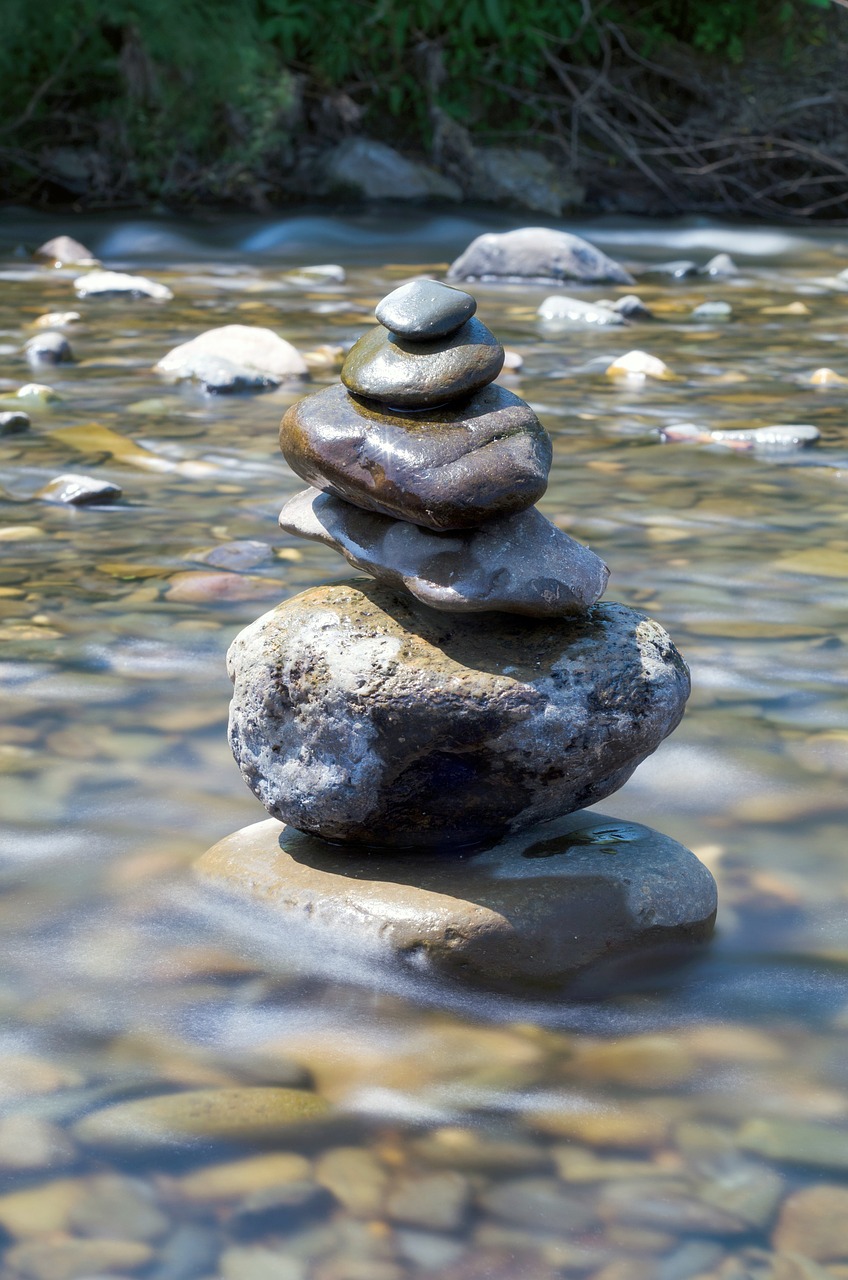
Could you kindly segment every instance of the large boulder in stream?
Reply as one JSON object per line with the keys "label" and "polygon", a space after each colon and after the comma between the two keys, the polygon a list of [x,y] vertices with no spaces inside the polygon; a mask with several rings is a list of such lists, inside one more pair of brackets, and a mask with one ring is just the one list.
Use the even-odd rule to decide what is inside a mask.
{"label": "large boulder in stream", "polygon": [[310,589],[272,609],[241,632],[230,647],[227,666],[235,687],[230,714],[230,744],[246,782],[274,818],[329,840],[403,849],[476,845],[597,802],[617,790],[680,721],[689,691],[689,671],[664,630],[648,617],[620,604],[598,604],[576,618],[536,619],[491,612],[482,628],[472,614],[447,616],[424,605],[401,589],[365,579]]}
{"label": "large boulder in stream", "polygon": [[570,233],[546,228],[528,227],[502,233],[487,233],[477,237],[450,267],[446,277],[453,282],[473,281],[494,282],[534,282],[552,284],[574,281],[587,283],[610,282],[628,285],[634,283],[633,277],[620,265],[585,240]]}

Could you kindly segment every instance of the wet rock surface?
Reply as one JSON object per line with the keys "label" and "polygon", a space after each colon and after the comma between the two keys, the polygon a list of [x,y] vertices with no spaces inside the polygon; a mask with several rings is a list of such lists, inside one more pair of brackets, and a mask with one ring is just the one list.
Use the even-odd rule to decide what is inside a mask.
{"label": "wet rock surface", "polygon": [[474,314],[477,308],[476,299],[462,291],[429,279],[421,279],[409,282],[392,291],[379,303],[375,311],[378,322],[391,332],[400,337],[424,342],[446,337],[462,327]]}
{"label": "wet rock surface", "polygon": [[502,611],[538,617],[557,617],[586,611],[604,592],[609,572],[598,556],[555,527],[536,508],[491,521],[468,532],[436,533],[408,522],[368,512],[312,488],[290,500],[280,514],[279,522],[284,531],[329,545],[346,557],[350,564],[391,585],[404,587],[426,606],[451,612]]}
{"label": "wet rock surface", "polygon": [[621,266],[586,241],[570,233],[542,228],[522,228],[502,233],[487,233],[476,238],[449,268],[448,279],[454,281],[490,281],[560,283],[565,281],[633,283],[633,277]]}
{"label": "wet rock surface", "polygon": [[703,942],[710,936],[716,909],[715,881],[704,866],[678,843],[647,828],[592,813],[580,813],[545,824],[478,853],[449,857],[441,849],[407,858],[332,847],[271,820],[242,829],[208,851],[194,869],[205,885],[271,910],[282,924],[305,938],[318,936],[322,945],[461,979],[475,984],[524,990],[560,986],[593,967],[632,962],[643,953],[670,951]]}
{"label": "wet rock surface", "polygon": [[230,716],[230,743],[245,779],[274,817],[331,839],[402,846],[476,843],[595,802],[614,791],[679,722],[689,690],[688,670],[661,626],[621,605],[599,605],[581,618],[555,623],[493,615],[482,631],[473,618],[448,618],[381,584],[358,582],[309,590],[264,615],[240,634],[229,649],[228,668],[235,687]]}
{"label": "wet rock surface", "polygon": [[342,381],[350,392],[395,408],[424,409],[469,395],[490,383],[500,372],[504,358],[503,349],[489,329],[473,317],[448,337],[431,341],[405,340],[380,326],[359,340],[347,356],[341,374]]}
{"label": "wet rock surface", "polygon": [[464,401],[426,411],[413,419],[374,403],[353,398],[336,385],[297,402],[284,416],[280,431],[280,445],[288,465],[307,482],[363,508],[439,530],[469,528],[493,518],[526,509],[544,493],[551,456],[551,441],[531,408],[507,389],[490,385]]}

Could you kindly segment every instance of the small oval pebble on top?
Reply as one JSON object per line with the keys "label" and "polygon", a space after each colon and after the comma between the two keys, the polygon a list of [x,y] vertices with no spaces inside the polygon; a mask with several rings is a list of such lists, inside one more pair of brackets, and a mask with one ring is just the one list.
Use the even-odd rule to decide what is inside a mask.
{"label": "small oval pebble on top", "polygon": [[429,279],[417,279],[402,285],[387,295],[378,305],[375,312],[377,320],[393,333],[410,340],[428,341],[452,334],[476,313],[477,306],[476,299],[466,292]]}

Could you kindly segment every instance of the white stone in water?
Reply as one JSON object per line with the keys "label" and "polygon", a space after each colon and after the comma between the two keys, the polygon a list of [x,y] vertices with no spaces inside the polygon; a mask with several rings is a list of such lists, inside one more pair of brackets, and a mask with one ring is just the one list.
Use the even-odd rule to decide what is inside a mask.
{"label": "white stone in water", "polygon": [[146,297],[161,301],[173,299],[173,293],[169,288],[144,276],[101,270],[93,270],[77,278],[74,282],[74,289],[80,298],[88,297],[118,295],[133,297]]}
{"label": "white stone in water", "polygon": [[308,489],[288,502],[280,514],[280,527],[293,534],[321,542],[340,552],[352,565],[387,583],[405,587],[419,600],[435,609],[456,613],[497,610],[539,617],[560,617],[585,611],[602,595],[608,579],[608,568],[593,552],[558,529],[535,508],[490,521],[472,530],[441,533],[398,519],[370,512],[315,489]]}
{"label": "white stone in water", "polygon": [[669,369],[661,359],[643,351],[633,350],[613,361],[606,369],[606,375],[616,377],[629,377],[635,380],[644,380],[649,377],[661,380],[667,380],[673,377]]}
{"label": "white stone in water", "polygon": [[227,325],[205,331],[195,338],[172,349],[155,367],[156,371],[176,379],[195,378],[207,384],[210,377],[219,379],[213,383],[215,390],[234,390],[278,384],[288,379],[309,376],[306,362],[294,346],[270,329],[257,326]]}
{"label": "white stone in water", "polygon": [[600,327],[625,325],[626,321],[623,315],[599,303],[591,303],[567,296],[553,295],[544,300],[537,311],[537,316],[539,320],[553,327],[582,327],[588,325]]}
{"label": "white stone in water", "polygon": [[822,367],[813,372],[810,376],[809,380],[812,385],[820,386],[839,385],[848,385],[848,378],[840,375],[831,369],[826,367]]}
{"label": "white stone in water", "polygon": [[721,300],[711,300],[700,304],[692,310],[692,319],[703,321],[728,321],[732,315],[732,309],[729,303]]}
{"label": "white stone in water", "polygon": [[35,496],[52,503],[76,506],[111,503],[120,498],[122,491],[119,486],[104,479],[79,474],[67,473],[54,478],[39,490]]}
{"label": "white stone in water", "polygon": [[820,437],[819,429],[809,424],[796,424],[776,425],[750,429],[726,430],[705,428],[692,423],[676,423],[660,428],[659,434],[666,441],[676,443],[695,443],[716,444],[738,449],[794,449],[808,447],[816,443]]}

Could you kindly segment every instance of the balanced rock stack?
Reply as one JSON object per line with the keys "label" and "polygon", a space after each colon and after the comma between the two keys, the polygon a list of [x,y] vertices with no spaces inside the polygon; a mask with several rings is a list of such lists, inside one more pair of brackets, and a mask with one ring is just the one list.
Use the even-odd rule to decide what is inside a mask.
{"label": "balanced rock stack", "polygon": [[[564,817],[614,792],[680,721],[689,689],[688,668],[659,624],[620,604],[599,604],[609,572],[597,555],[559,530],[533,506],[546,490],[552,443],[530,406],[495,382],[505,355],[467,293],[426,279],[395,289],[376,309],[379,325],[351,348],[338,385],[298,401],[283,418],[280,447],[291,468],[313,486],[286,504],[279,519],[283,529],[333,547],[371,577],[315,588],[286,601],[246,628],[232,644],[227,663],[234,685],[229,740],[244,778],[274,819],[230,836],[203,856],[198,871],[208,882],[273,903],[290,924],[299,918],[363,943],[491,981],[561,981],[603,955],[708,936],[716,906],[713,879],[690,852],[644,828],[591,815]],[[541,836],[524,829],[556,820]]]}

